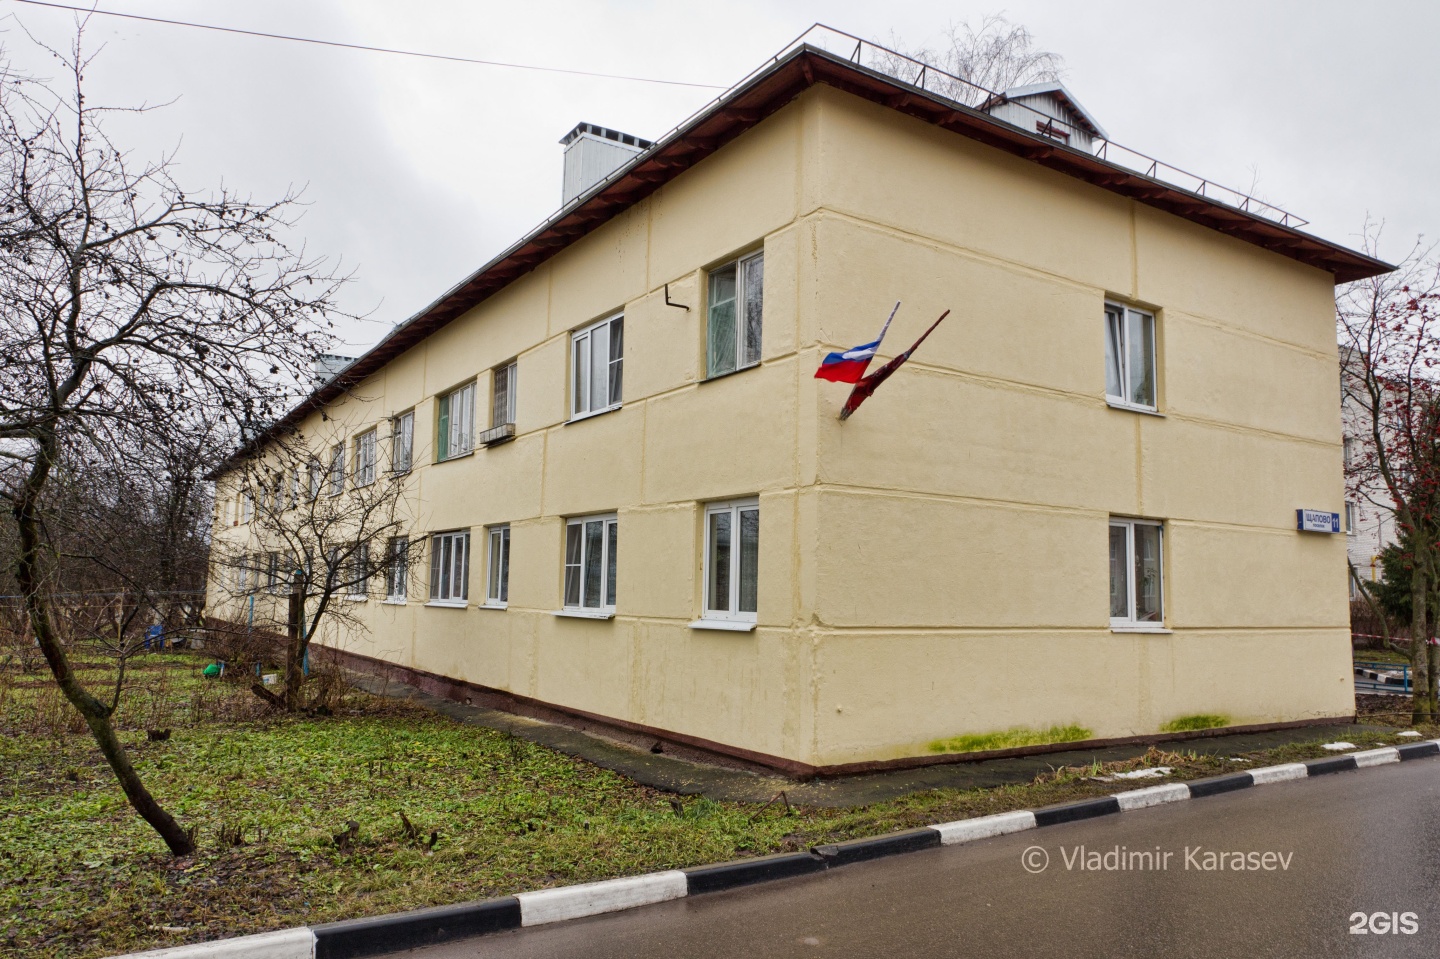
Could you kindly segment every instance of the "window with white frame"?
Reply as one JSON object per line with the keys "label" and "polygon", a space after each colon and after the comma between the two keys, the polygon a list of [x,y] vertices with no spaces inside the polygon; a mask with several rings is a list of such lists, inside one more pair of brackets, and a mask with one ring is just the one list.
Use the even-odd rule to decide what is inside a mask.
{"label": "window with white frame", "polygon": [[565,551],[564,608],[568,610],[603,612],[613,612],[615,608],[617,556],[617,517],[612,514],[567,519]]}
{"label": "window with white frame", "polygon": [[387,546],[388,562],[386,570],[386,598],[388,602],[405,602],[408,594],[408,582],[409,538],[405,536],[398,536],[389,538]]}
{"label": "window with white frame", "polygon": [[496,368],[493,373],[492,411],[491,422],[492,428],[514,423],[516,419],[516,396],[518,363],[513,361],[505,365]]}
{"label": "window with white frame", "polygon": [[251,521],[254,513],[254,497],[248,486],[243,493],[242,502],[242,521],[247,523]]}
{"label": "window with white frame", "polygon": [[1151,313],[1113,303],[1105,303],[1105,367],[1107,400],[1113,404],[1152,411],[1157,408],[1155,317]]}
{"label": "window with white frame", "polygon": [[763,305],[764,253],[756,253],[709,272],[707,331],[707,376],[714,377],[760,363]]}
{"label": "window with white frame", "polygon": [[594,324],[572,334],[572,419],[617,407],[621,404],[623,360],[623,313]]}
{"label": "window with white frame", "polygon": [[1345,436],[1342,441],[1342,446],[1343,466],[1348,469],[1354,465],[1355,437]]}
{"label": "window with white frame", "polygon": [[1163,561],[1162,554],[1163,528],[1159,522],[1145,520],[1111,518],[1109,525],[1110,582],[1110,616],[1112,627],[1158,626],[1163,623]]}
{"label": "window with white frame", "polygon": [[475,384],[471,382],[439,398],[437,405],[437,458],[442,461],[472,452],[474,441],[474,416]]}
{"label": "window with white frame", "polygon": [[510,529],[508,524],[487,527],[488,551],[486,604],[491,605],[503,605],[508,603],[508,579],[510,548]]}
{"label": "window with white frame", "polygon": [[292,509],[298,505],[300,498],[300,470],[297,468],[290,473],[289,494],[287,508]]}
{"label": "window with white frame", "polygon": [[407,472],[412,468],[413,458],[414,412],[408,411],[392,418],[392,439],[391,468],[394,472],[401,473]]}
{"label": "window with white frame", "polygon": [[273,512],[278,514],[284,510],[284,499],[285,477],[283,472],[279,472],[274,476],[271,495],[271,508]]}
{"label": "window with white frame", "polygon": [[704,548],[705,619],[754,622],[756,618],[758,590],[758,549],[759,515],[758,498],[706,504]]}
{"label": "window with white frame", "polygon": [[431,538],[431,576],[430,599],[433,604],[464,605],[468,600],[469,555],[470,534],[468,530],[434,534]]}
{"label": "window with white frame", "polygon": [[356,600],[365,599],[368,595],[370,572],[369,543],[361,542],[353,548],[345,578],[346,582],[345,591],[349,599]]}
{"label": "window with white frame", "polygon": [[338,496],[344,491],[346,449],[344,442],[333,445],[328,479],[329,491],[330,496]]}
{"label": "window with white frame", "polygon": [[366,486],[372,484],[376,477],[377,432],[374,428],[357,437],[355,441],[355,486]]}
{"label": "window with white frame", "polygon": [[281,557],[279,553],[272,552],[267,555],[266,578],[268,591],[273,594],[282,592],[284,578],[281,563]]}
{"label": "window with white frame", "polygon": [[307,467],[308,475],[308,489],[309,499],[313,501],[319,497],[321,489],[323,472],[319,459],[313,456],[308,459]]}
{"label": "window with white frame", "polygon": [[1347,501],[1345,505],[1344,520],[1345,518],[1345,530],[1347,534],[1354,535],[1356,531],[1355,520],[1356,522],[1356,508],[1354,503]]}

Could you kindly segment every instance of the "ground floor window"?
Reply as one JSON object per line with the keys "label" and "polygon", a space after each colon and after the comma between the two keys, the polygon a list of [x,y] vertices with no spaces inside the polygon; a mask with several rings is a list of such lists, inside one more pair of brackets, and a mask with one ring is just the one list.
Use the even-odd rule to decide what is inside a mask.
{"label": "ground floor window", "polygon": [[615,606],[617,557],[617,518],[612,514],[568,519],[566,528],[564,606],[568,609],[613,612]]}
{"label": "ground floor window", "polygon": [[489,550],[486,603],[496,605],[508,603],[508,576],[510,549],[510,530],[508,525],[489,526],[488,533]]}
{"label": "ground floor window", "polygon": [[387,587],[387,600],[391,602],[405,602],[408,591],[408,562],[409,540],[407,536],[391,537],[388,544],[388,563],[386,575]]}
{"label": "ground floor window", "polygon": [[436,534],[432,536],[431,549],[431,581],[430,598],[432,602],[445,604],[462,605],[468,601],[469,550],[470,534],[468,530]]}
{"label": "ground floor window", "polygon": [[1158,625],[1163,622],[1162,546],[1163,532],[1162,525],[1155,521],[1111,518],[1109,526],[1110,587],[1110,616],[1112,626]]}
{"label": "ground floor window", "polygon": [[708,619],[755,621],[757,608],[759,507],[757,498],[707,504],[705,512],[705,537],[704,574],[706,589],[704,617]]}

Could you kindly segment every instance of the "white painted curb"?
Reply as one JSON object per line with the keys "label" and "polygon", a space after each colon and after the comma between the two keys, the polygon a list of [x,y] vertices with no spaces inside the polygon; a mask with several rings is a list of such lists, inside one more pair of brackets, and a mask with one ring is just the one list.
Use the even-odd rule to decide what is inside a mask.
{"label": "white painted curb", "polygon": [[687,896],[687,880],[684,871],[673,870],[664,872],[518,894],[522,926],[530,926],[605,913]]}
{"label": "white painted curb", "polygon": [[1255,785],[1305,779],[1308,775],[1308,767],[1303,763],[1290,763],[1280,765],[1249,770]]}
{"label": "white painted curb", "polygon": [[1352,753],[1350,757],[1355,760],[1357,767],[1362,768],[1390,763],[1400,763],[1400,753],[1395,747],[1383,747],[1380,748]]}
{"label": "white painted curb", "polygon": [[1122,810],[1131,810],[1145,808],[1172,802],[1191,799],[1191,794],[1188,785],[1182,781],[1118,793],[1115,797]]}
{"label": "white painted curb", "polygon": [[930,827],[940,833],[941,845],[952,845],[1036,828],[1035,814],[1030,811],[1015,811],[977,818],[935,825]]}
{"label": "white painted curb", "polygon": [[301,927],[255,935],[128,954],[122,959],[313,959],[315,938],[309,927]]}

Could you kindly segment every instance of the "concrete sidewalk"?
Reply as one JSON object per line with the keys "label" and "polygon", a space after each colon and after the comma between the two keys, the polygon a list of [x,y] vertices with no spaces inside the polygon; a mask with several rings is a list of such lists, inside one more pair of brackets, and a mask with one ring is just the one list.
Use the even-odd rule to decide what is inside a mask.
{"label": "concrete sidewalk", "polygon": [[[783,791],[791,804],[840,808],[862,806],[932,789],[972,789],[1030,782],[1038,775],[1058,767],[1124,760],[1145,754],[1147,744],[1063,751],[1041,755],[942,765],[801,782],[783,776],[720,766],[648,751],[573,728],[437,697],[405,684],[366,674],[350,673],[353,684],[371,693],[409,701],[466,724],[495,729],[582,759],[647,786],[682,795],[699,795],[722,801],[765,802]],[[1294,743],[1338,740],[1365,731],[1383,731],[1385,727],[1350,724],[1336,724],[1190,740],[1171,744],[1169,748],[1204,754],[1230,755]]]}

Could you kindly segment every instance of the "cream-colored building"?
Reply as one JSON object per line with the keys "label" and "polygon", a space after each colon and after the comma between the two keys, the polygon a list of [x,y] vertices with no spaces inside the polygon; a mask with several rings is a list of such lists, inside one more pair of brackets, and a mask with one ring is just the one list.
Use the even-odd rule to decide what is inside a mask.
{"label": "cream-colored building", "polygon": [[[337,424],[374,447],[382,470],[408,434],[414,537],[429,537],[429,558],[400,589],[377,583],[362,607],[368,630],[333,638],[357,659],[396,663],[454,694],[550,710],[803,773],[936,755],[952,736],[1074,725],[1093,738],[1147,736],[1181,717],[1217,714],[1242,727],[1353,714],[1343,537],[1296,532],[1296,508],[1343,509],[1333,285],[1388,269],[1384,264],[805,46],[791,51],[632,160],[384,340],[275,427],[318,435]],[[813,377],[826,353],[871,341],[896,300],[903,302],[881,354],[897,354],[946,308],[952,316],[848,422],[836,419],[849,388]],[[218,485],[217,542],[244,541],[242,468],[266,458],[265,436],[238,455]],[[234,618],[236,603],[216,581],[211,608]],[[1284,663],[1283,677],[1254,663]]]}

